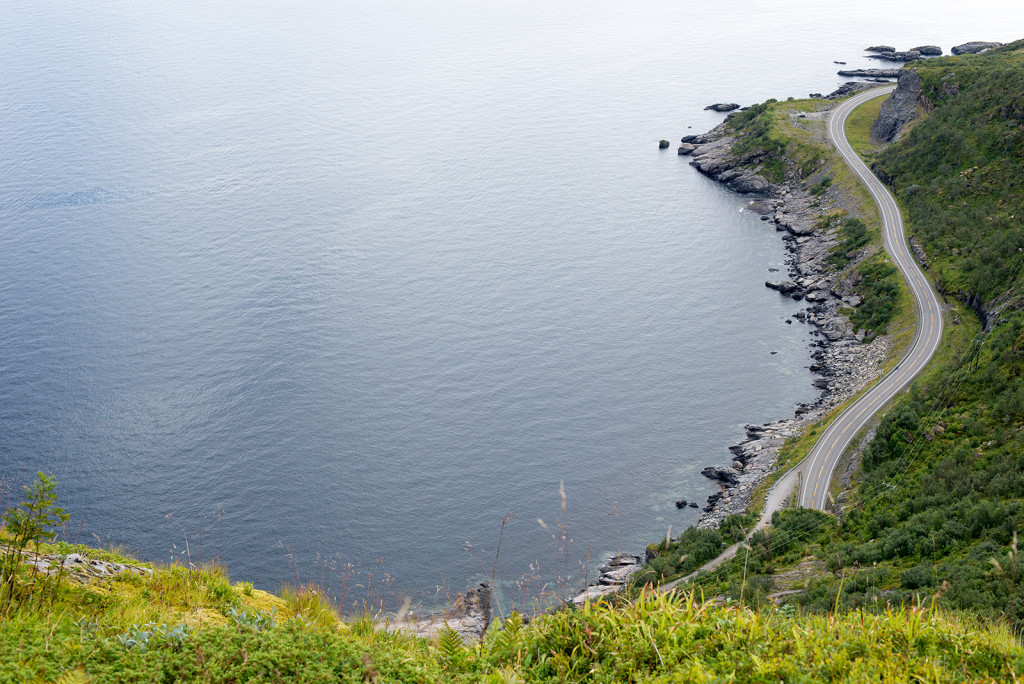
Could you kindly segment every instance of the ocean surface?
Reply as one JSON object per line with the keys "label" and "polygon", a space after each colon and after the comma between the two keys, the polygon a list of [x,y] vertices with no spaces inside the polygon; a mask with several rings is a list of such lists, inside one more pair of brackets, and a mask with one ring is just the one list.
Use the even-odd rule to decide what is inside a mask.
{"label": "ocean surface", "polygon": [[[37,469],[56,475],[72,541],[121,545],[148,560],[224,561],[233,575],[267,589],[308,580],[325,585],[348,606],[408,595],[425,602],[490,576],[505,519],[496,573],[505,600],[515,600],[619,548],[631,550],[695,522],[698,512],[674,508],[679,497],[702,502],[715,486],[698,474],[705,465],[729,462],[727,447],[744,437],[742,425],[791,416],[795,403],[813,400],[806,326],[784,322],[799,306],[762,286],[785,257],[778,233],[743,209],[746,201],[703,178],[658,141],[707,130],[723,119],[703,106],[829,92],[840,83],[833,60],[868,68],[863,47],[884,42],[899,47],[1021,38],[1024,10],[1019,2],[742,2],[472,0],[331,2],[7,2],[0,27],[0,477],[8,506]],[[538,520],[567,537],[564,550]]]}

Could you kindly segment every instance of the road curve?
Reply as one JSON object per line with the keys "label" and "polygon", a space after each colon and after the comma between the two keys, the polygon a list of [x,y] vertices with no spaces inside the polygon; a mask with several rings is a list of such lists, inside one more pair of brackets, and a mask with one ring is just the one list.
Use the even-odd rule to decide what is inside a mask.
{"label": "road curve", "polygon": [[884,247],[906,280],[915,300],[917,311],[917,326],[911,347],[897,366],[878,383],[840,414],[825,431],[799,467],[801,486],[798,505],[824,511],[827,504],[829,484],[841,456],[856,434],[882,407],[917,376],[933,356],[940,342],[943,328],[943,313],[936,293],[924,276],[908,249],[901,212],[888,188],[873,174],[853,150],[846,138],[845,123],[853,109],[871,99],[889,94],[895,86],[887,86],[861,93],[845,101],[831,112],[828,118],[828,135],[842,157],[868,188],[878,206],[881,219]]}

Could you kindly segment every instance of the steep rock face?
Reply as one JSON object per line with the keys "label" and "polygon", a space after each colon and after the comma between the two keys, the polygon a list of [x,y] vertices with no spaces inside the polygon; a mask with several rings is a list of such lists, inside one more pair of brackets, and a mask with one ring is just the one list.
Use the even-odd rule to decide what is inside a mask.
{"label": "steep rock face", "polygon": [[907,123],[916,117],[918,104],[923,105],[927,109],[931,109],[922,94],[922,78],[914,69],[902,69],[899,73],[896,90],[883,102],[878,118],[872,126],[871,132],[874,137],[890,142],[898,138]]}

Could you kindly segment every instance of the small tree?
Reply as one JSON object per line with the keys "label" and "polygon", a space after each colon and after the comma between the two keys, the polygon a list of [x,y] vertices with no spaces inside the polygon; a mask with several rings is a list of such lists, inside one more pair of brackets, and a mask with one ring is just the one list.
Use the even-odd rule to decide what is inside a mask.
{"label": "small tree", "polygon": [[19,507],[7,509],[1,517],[4,524],[7,540],[0,567],[0,597],[3,601],[5,611],[16,596],[16,582],[18,571],[22,564],[26,548],[32,543],[37,554],[40,542],[51,541],[57,534],[53,528],[65,524],[70,516],[61,508],[56,506],[56,479],[38,471],[36,481],[31,485],[25,485],[25,498]]}

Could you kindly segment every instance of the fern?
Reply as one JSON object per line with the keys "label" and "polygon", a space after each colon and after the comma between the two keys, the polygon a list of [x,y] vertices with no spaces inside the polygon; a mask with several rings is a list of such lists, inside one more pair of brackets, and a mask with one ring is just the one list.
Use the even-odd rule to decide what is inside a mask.
{"label": "fern", "polygon": [[450,669],[459,664],[465,653],[461,636],[453,629],[447,626],[439,632],[438,652],[440,662],[445,669]]}
{"label": "fern", "polygon": [[86,684],[90,681],[83,667],[79,667],[73,670],[69,670],[65,672],[54,681],[54,684]]}

